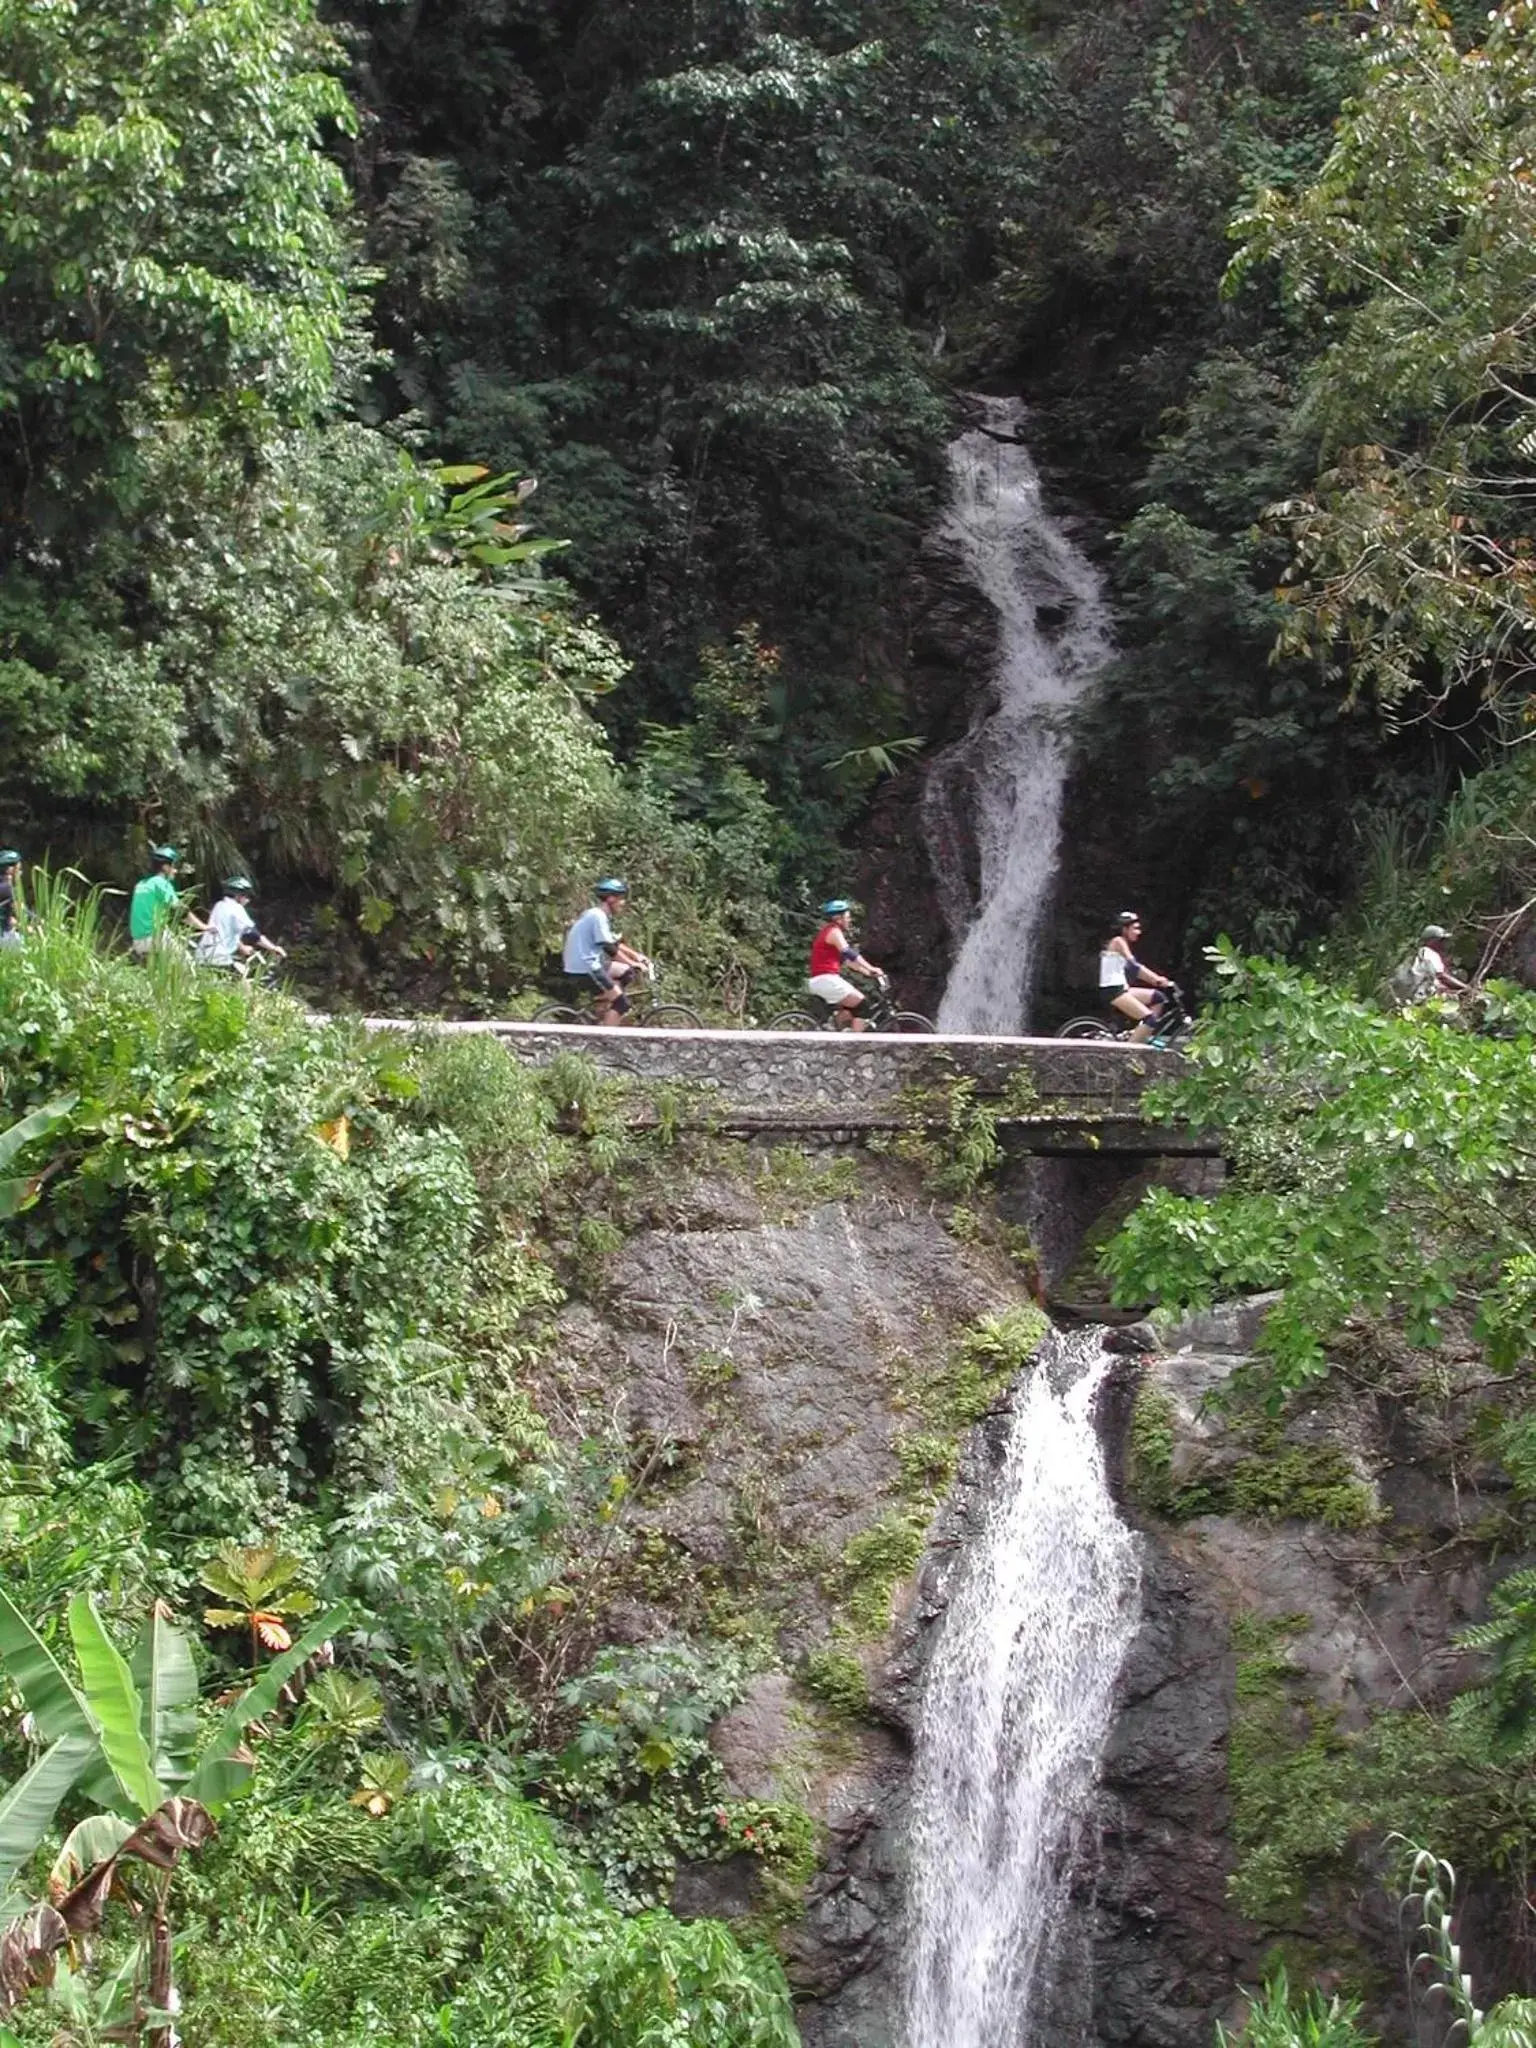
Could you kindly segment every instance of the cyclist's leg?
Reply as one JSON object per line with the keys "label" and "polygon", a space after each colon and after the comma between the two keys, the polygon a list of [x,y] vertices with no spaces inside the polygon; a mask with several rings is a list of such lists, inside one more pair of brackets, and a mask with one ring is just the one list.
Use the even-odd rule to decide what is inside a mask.
{"label": "cyclist's leg", "polygon": [[1131,1034],[1132,1042],[1144,1042],[1152,1036],[1156,1026],[1156,1016],[1150,1001],[1128,988],[1116,994],[1111,1003],[1113,1009],[1131,1020],[1136,1027]]}
{"label": "cyclist's leg", "polygon": [[857,1015],[865,1000],[863,992],[839,974],[828,973],[810,977],[806,984],[808,992],[824,1001],[831,1010],[833,1029],[863,1031],[869,1028],[867,1020]]}

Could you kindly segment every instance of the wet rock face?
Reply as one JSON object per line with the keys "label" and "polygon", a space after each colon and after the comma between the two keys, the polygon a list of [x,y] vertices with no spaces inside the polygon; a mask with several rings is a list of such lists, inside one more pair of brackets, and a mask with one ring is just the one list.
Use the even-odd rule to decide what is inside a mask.
{"label": "wet rock face", "polygon": [[[1084,1870],[1069,1947],[1092,1958],[1091,2029],[1074,2037],[1097,2048],[1209,2048],[1214,2018],[1240,2019],[1237,1985],[1258,1983],[1275,1931],[1255,1929],[1232,1906],[1227,1885],[1235,1863],[1228,1767],[1238,1665],[1234,1617],[1283,1625],[1293,1691],[1352,1730],[1383,1709],[1442,1705],[1472,1678],[1469,1655],[1453,1647],[1455,1634],[1483,1609],[1488,1573],[1452,1540],[1483,1513],[1473,1472],[1450,1484],[1443,1414],[1411,1412],[1367,1394],[1346,1394],[1289,1421],[1285,1442],[1340,1451],[1390,1519],[1358,1530],[1214,1514],[1175,1524],[1125,1508],[1144,1531],[1144,1619],[1121,1679],[1121,1705],[1103,1764],[1097,1869]],[[1173,1437],[1169,1482],[1219,1478],[1238,1456],[1227,1424],[1204,1403],[1244,1361],[1267,1303],[1262,1300],[1189,1319],[1140,1365],[1128,1362],[1108,1426],[1123,1437],[1140,1373],[1166,1402]],[[1371,1885],[1365,1861],[1345,1938],[1378,1966],[1383,1987],[1400,1981],[1398,1939],[1389,1903]],[[1323,1907],[1289,1932],[1337,1952],[1341,1931]],[[1403,2039],[1405,2021],[1388,1990],[1374,2021]]]}
{"label": "wet rock face", "polygon": [[[881,1689],[887,1652],[923,1592],[898,1588],[896,1630],[855,1647],[875,1695],[869,1716],[836,1716],[802,1684],[804,1654],[827,1643],[840,1607],[839,1565],[850,1541],[889,1514],[912,1511],[898,1450],[917,1427],[914,1393],[950,1365],[959,1336],[979,1318],[1028,1299],[1023,1273],[985,1245],[957,1240],[911,1170],[876,1157],[754,1156],[739,1148],[718,1172],[694,1171],[593,1275],[585,1297],[564,1309],[544,1405],[580,1437],[617,1416],[642,1461],[649,1445],[669,1447],[668,1477],[639,1493],[631,1516],[653,1565],[600,1616],[603,1639],[633,1643],[731,1630],[773,1643],[781,1668],[761,1674],[710,1737],[738,1797],[795,1800],[822,1825],[826,1849],[799,1920],[782,1939],[807,2048],[899,2048],[896,2016],[909,1744],[898,1691]],[[687,1913],[739,1918],[760,1906],[750,1865],[692,1864],[679,1872],[673,1903]],[[940,1535],[933,1556],[950,1555],[953,1540]]]}
{"label": "wet rock face", "polygon": [[[953,946],[926,845],[922,811],[926,764],[917,764],[882,785],[859,832],[859,861],[854,891],[865,907],[864,940],[871,955],[894,975],[904,1004],[932,1015],[941,997]],[[903,676],[911,706],[910,731],[923,734],[929,755],[961,738],[990,688],[998,657],[998,621],[993,607],[970,579],[952,545],[932,537],[921,552],[910,588]]]}

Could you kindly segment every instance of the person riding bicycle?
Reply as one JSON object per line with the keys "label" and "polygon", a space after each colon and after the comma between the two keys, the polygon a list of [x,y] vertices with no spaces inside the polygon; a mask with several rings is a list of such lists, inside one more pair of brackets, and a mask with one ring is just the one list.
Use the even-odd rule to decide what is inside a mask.
{"label": "person riding bicycle", "polygon": [[1122,911],[1117,918],[1115,930],[1106,941],[1100,955],[1099,987],[1115,1011],[1133,1020],[1136,1027],[1130,1035],[1133,1041],[1144,1042],[1152,1038],[1158,1029],[1162,1010],[1176,984],[1142,964],[1136,957],[1134,950],[1143,930],[1140,918],[1134,911]]}
{"label": "person riding bicycle", "polygon": [[155,946],[162,942],[172,923],[182,916],[199,935],[207,929],[203,921],[184,904],[174,882],[180,856],[174,846],[160,845],[151,849],[152,872],[137,883],[132,892],[129,915],[130,951],[135,959],[144,961]]}
{"label": "person riding bicycle", "polygon": [[20,889],[21,853],[14,849],[0,849],[0,947],[17,948],[24,943]]}
{"label": "person riding bicycle", "polygon": [[260,932],[248,909],[254,886],[248,877],[237,873],[222,881],[223,894],[214,905],[193,954],[200,965],[237,970],[262,952],[275,959],[287,958],[286,950]]}
{"label": "person riding bicycle", "polygon": [[865,1001],[865,993],[844,977],[844,968],[854,968],[887,985],[887,975],[861,953],[849,934],[852,906],[846,899],[831,899],[821,905],[822,923],[810,947],[806,987],[809,993],[829,1006],[835,1028],[864,1031],[870,1028],[869,1020],[857,1014]]}
{"label": "person riding bicycle", "polygon": [[596,903],[570,924],[565,936],[562,961],[565,976],[593,997],[594,1020],[599,1026],[626,1022],[629,1009],[628,984],[650,964],[645,956],[627,944],[613,928],[612,919],[623,914],[628,888],[621,878],[606,878],[598,882],[594,891]]}

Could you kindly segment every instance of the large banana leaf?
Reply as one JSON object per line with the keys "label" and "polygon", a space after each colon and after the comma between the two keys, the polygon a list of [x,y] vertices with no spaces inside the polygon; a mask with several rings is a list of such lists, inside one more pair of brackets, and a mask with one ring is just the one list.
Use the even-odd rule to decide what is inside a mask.
{"label": "large banana leaf", "polygon": [[0,1588],[0,1660],[21,1693],[43,1741],[51,1743],[65,1737],[87,1738],[94,1745],[99,1739],[99,1730],[87,1705],[59,1663],[6,1594]]}
{"label": "large banana leaf", "polygon": [[252,1773],[252,1760],[238,1754],[245,1731],[264,1715],[272,1711],[289,1679],[347,1622],[348,1608],[339,1606],[327,1611],[292,1649],[269,1664],[260,1677],[228,1710],[200,1755],[183,1794],[215,1811],[240,1789]]}
{"label": "large banana leaf", "polygon": [[18,1871],[30,1860],[50,1826],[58,1804],[74,1784],[96,1749],[94,1736],[63,1736],[18,1780],[0,1796],[0,1896],[9,1887]]}
{"label": "large banana leaf", "polygon": [[49,1873],[49,1894],[56,1898],[72,1889],[94,1867],[112,1859],[134,1830],[135,1822],[115,1814],[102,1813],[89,1816],[72,1829],[61,1846]]}
{"label": "large banana leaf", "polygon": [[141,1726],[141,1701],[128,1666],[111,1641],[88,1595],[79,1595],[69,1603],[68,1623],[80,1667],[87,1702],[98,1729],[100,1744],[122,1798],[140,1818],[154,1812],[167,1797],[166,1789],[159,1783]]}
{"label": "large banana leaf", "polygon": [[158,1600],[152,1608],[130,1664],[142,1705],[142,1729],[158,1779],[172,1792],[180,1789],[190,1773],[198,1728],[197,1705],[199,1694],[197,1672],[186,1635],[171,1622],[168,1610]]}
{"label": "large banana leaf", "polygon": [[[26,1145],[45,1134],[66,1118],[78,1101],[78,1094],[70,1093],[43,1106],[0,1133],[0,1169],[6,1167]],[[0,1219],[12,1216],[30,1204],[37,1185],[36,1176],[0,1180]]]}

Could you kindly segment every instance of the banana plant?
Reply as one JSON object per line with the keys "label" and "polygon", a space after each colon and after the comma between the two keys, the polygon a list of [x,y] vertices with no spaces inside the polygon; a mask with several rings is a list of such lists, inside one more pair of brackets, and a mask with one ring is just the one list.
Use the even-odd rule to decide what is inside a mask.
{"label": "banana plant", "polygon": [[[199,1744],[198,1683],[190,1645],[161,1602],[151,1610],[130,1662],[118,1652],[88,1595],[71,1601],[66,1618],[79,1675],[75,1680],[4,1592],[0,1590],[0,1663],[22,1696],[43,1753],[21,1779],[0,1793],[0,2014],[13,2007],[31,1986],[50,1979],[60,1949],[99,1927],[112,1884],[126,1880],[126,1865],[143,1866],[147,1925],[129,1982],[128,2039],[168,2042],[166,2015],[174,2005],[169,1897],[179,1859],[213,1835],[214,1815],[248,1782],[256,1762],[244,1740],[252,1725],[298,1695],[304,1675],[345,1619],[344,1609],[332,1609],[232,1703],[207,1737]],[[99,1808],[69,1831],[52,1867],[48,1902],[32,1901],[14,1887],[46,1837],[62,1800],[74,1791]]]}
{"label": "banana plant", "polygon": [[[0,1170],[6,1168],[31,1143],[50,1132],[67,1118],[78,1102],[78,1094],[73,1093],[60,1097],[32,1112],[0,1133]],[[10,1218],[32,1205],[49,1174],[47,1169],[42,1174],[0,1178],[0,1219]]]}

